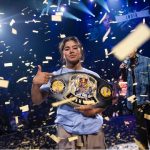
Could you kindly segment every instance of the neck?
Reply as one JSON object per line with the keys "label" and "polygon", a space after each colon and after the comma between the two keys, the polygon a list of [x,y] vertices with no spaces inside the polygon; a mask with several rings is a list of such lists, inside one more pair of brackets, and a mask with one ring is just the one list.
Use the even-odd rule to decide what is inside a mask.
{"label": "neck", "polygon": [[68,62],[67,64],[66,62],[66,68],[67,68],[75,70],[81,70],[82,68],[81,62],[76,63],[78,64],[73,64]]}

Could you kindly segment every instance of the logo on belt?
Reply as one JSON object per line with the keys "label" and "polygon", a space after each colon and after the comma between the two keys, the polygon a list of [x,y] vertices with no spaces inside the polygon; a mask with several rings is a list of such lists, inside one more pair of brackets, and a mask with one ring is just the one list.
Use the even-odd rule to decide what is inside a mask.
{"label": "logo on belt", "polygon": [[63,93],[65,86],[65,84],[63,80],[53,80],[51,84],[50,90],[51,88],[52,92],[57,93]]}

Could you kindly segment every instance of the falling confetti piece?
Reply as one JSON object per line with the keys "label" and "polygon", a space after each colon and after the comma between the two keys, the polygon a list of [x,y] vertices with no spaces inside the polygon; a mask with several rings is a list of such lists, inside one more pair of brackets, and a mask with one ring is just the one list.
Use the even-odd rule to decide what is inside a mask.
{"label": "falling confetti piece", "polygon": [[12,27],[15,22],[15,20],[13,18],[10,23],[10,27],[11,25]]}
{"label": "falling confetti piece", "polygon": [[17,35],[17,30],[13,28],[12,29],[12,33],[16,35]]}
{"label": "falling confetti piece", "polygon": [[136,101],[136,96],[134,95],[131,96],[126,99],[132,103]]}
{"label": "falling confetti piece", "polygon": [[0,80],[0,87],[3,88],[8,88],[9,82],[8,80]]}
{"label": "falling confetti piece", "polygon": [[13,65],[13,63],[4,63],[4,67],[12,67]]}
{"label": "falling confetti piece", "polygon": [[70,98],[61,100],[61,101],[56,102],[52,103],[53,108],[54,107],[57,107],[63,104],[65,104],[73,101],[76,100],[76,97],[72,97]]}
{"label": "falling confetti piece", "polygon": [[100,24],[104,21],[107,16],[107,13],[105,13],[101,20],[99,21],[99,25]]}
{"label": "falling confetti piece", "polygon": [[74,141],[78,139],[78,136],[71,136],[73,137],[69,137],[68,140],[70,142]]}
{"label": "falling confetti piece", "polygon": [[23,77],[19,79],[15,82],[17,83],[27,79],[27,77]]}
{"label": "falling confetti piece", "polygon": [[105,42],[108,37],[109,34],[111,30],[111,28],[109,28],[106,32],[102,39],[102,42]]}
{"label": "falling confetti piece", "polygon": [[144,114],[144,118],[148,120],[150,120],[150,114]]}
{"label": "falling confetti piece", "polygon": [[134,32],[129,34],[127,37],[120,42],[113,48],[111,53],[108,54],[114,54],[116,58],[117,58],[121,61],[123,60],[131,53],[135,50],[137,49],[148,40],[149,40],[150,36],[150,31],[149,27],[145,24],[141,24],[136,27]]}
{"label": "falling confetti piece", "polygon": [[61,22],[62,20],[62,16],[60,15],[51,15],[51,19],[52,21],[56,21]]}
{"label": "falling confetti piece", "polygon": [[29,105],[27,105],[19,107],[22,112],[30,111],[29,110]]}

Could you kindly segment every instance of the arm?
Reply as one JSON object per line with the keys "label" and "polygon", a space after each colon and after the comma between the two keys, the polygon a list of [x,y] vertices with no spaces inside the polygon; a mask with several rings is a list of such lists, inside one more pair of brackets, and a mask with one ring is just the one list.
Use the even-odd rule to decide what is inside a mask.
{"label": "arm", "polygon": [[84,106],[75,107],[75,109],[81,112],[82,113],[84,113],[82,114],[88,117],[93,116],[95,116],[96,114],[100,114],[106,109],[102,108],[93,108],[93,106],[91,105],[82,105]]}
{"label": "arm", "polygon": [[32,102],[37,105],[41,104],[48,96],[48,93],[40,90],[40,86],[33,83],[32,86],[31,90],[31,94]]}
{"label": "arm", "polygon": [[33,79],[32,87],[31,90],[31,94],[32,102],[37,105],[41,104],[48,96],[48,92],[45,92],[40,89],[40,88],[43,84],[47,84],[49,80],[50,76],[52,76],[52,73],[42,72],[42,70],[41,66],[38,66],[38,71],[36,75]]}

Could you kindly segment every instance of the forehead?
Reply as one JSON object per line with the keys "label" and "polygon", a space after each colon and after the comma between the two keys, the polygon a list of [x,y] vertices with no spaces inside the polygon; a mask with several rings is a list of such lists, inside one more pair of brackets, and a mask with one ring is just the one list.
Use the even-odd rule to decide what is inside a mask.
{"label": "forehead", "polygon": [[75,46],[79,44],[78,43],[72,40],[68,41],[67,41],[64,46],[65,47],[71,46]]}

